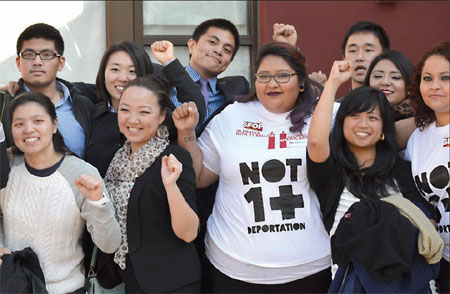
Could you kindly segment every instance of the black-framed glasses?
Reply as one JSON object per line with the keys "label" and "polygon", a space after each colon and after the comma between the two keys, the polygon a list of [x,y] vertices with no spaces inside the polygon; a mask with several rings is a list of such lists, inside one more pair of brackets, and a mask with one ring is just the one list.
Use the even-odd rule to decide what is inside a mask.
{"label": "black-framed glasses", "polygon": [[269,83],[272,77],[274,78],[275,82],[280,83],[288,83],[292,75],[296,75],[299,73],[295,72],[293,73],[278,73],[273,75],[266,73],[256,73],[255,76],[256,76],[256,80],[261,83]]}
{"label": "black-framed glasses", "polygon": [[27,51],[24,51],[19,53],[19,57],[20,56],[25,59],[30,60],[34,60],[38,54],[42,60],[51,60],[55,58],[56,57],[60,58],[62,55],[57,53],[51,52],[53,51],[45,50],[40,52],[36,52],[31,50]]}

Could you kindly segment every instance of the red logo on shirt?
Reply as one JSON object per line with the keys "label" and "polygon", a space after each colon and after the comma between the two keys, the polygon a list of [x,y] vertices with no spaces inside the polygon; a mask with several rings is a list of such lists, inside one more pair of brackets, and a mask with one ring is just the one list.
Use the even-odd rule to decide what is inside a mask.
{"label": "red logo on shirt", "polygon": [[449,147],[450,145],[450,137],[447,137],[443,139],[443,147]]}
{"label": "red logo on shirt", "polygon": [[262,122],[257,123],[249,122],[245,121],[243,125],[243,126],[245,129],[249,129],[258,131],[262,131],[263,129]]}

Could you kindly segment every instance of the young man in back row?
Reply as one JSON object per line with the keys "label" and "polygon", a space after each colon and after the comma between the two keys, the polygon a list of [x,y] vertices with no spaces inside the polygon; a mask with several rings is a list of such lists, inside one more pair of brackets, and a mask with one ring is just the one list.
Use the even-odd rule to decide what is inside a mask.
{"label": "young man in back row", "polygon": [[[16,47],[17,51],[16,64],[18,69],[22,76],[17,83],[19,87],[18,92],[14,95],[29,91],[39,92],[48,96],[55,105],[56,111],[58,118],[58,129],[61,133],[65,143],[69,149],[81,158],[83,158],[91,124],[91,112],[93,108],[93,104],[89,99],[85,97],[70,83],[64,80],[57,78],[57,73],[63,69],[65,64],[64,49],[64,42],[60,33],[57,29],[47,24],[41,23],[37,23],[26,28],[19,36]],[[7,147],[14,146],[9,118],[9,104],[13,98],[9,93],[5,93],[0,101],[4,100],[5,105],[2,120],[6,136]]]}

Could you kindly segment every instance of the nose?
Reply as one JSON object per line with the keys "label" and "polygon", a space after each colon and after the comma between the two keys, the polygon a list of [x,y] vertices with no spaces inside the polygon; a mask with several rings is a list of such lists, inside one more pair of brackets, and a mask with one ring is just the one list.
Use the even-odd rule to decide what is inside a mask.
{"label": "nose", "polygon": [[138,120],[138,116],[137,113],[136,113],[132,111],[131,111],[128,118],[128,122],[131,123],[137,123],[139,119]]}
{"label": "nose", "polygon": [[34,131],[34,127],[32,123],[28,122],[25,122],[24,125],[24,133],[28,134],[33,132]]}
{"label": "nose", "polygon": [[391,81],[389,77],[388,76],[384,76],[381,81],[381,85],[390,85],[391,83]]}
{"label": "nose", "polygon": [[123,70],[122,72],[121,70],[121,73],[119,77],[119,80],[124,82],[128,82],[130,79],[129,73],[127,71]]}
{"label": "nose", "polygon": [[42,64],[42,60],[40,55],[36,55],[36,56],[33,60],[33,64],[36,65],[40,65]]}
{"label": "nose", "polygon": [[439,78],[433,78],[431,86],[432,89],[438,89],[442,86],[441,85]]}
{"label": "nose", "polygon": [[223,49],[221,45],[219,44],[215,46],[214,47],[214,52],[220,56],[222,56],[223,52]]}
{"label": "nose", "polygon": [[273,76],[272,75],[268,83],[269,88],[270,87],[274,87],[272,88],[278,87],[279,83],[275,81],[275,77]]}
{"label": "nose", "polygon": [[356,60],[365,60],[365,55],[364,50],[360,49],[358,50],[357,51]]}

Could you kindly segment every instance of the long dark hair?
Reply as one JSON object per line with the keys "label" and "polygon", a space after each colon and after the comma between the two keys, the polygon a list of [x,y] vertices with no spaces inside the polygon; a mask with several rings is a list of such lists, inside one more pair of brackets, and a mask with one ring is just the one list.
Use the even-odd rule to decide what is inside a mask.
{"label": "long dark hair", "polygon": [[111,96],[106,88],[105,81],[105,72],[107,64],[111,55],[117,52],[123,52],[127,53],[130,57],[134,65],[137,77],[148,75],[153,73],[153,66],[150,58],[144,48],[133,42],[129,41],[122,41],[121,43],[112,45],[105,51],[100,64],[96,79],[96,87],[98,98],[102,100],[105,100],[111,103]]}
{"label": "long dark hair", "polygon": [[444,57],[448,61],[450,62],[450,42],[443,42],[430,49],[425,53],[420,62],[416,65],[414,73],[411,84],[409,88],[410,97],[412,101],[411,105],[415,112],[414,118],[416,126],[422,130],[427,125],[435,121],[436,117],[433,109],[432,109],[426,105],[420,92],[420,86],[423,68],[426,61],[429,58],[436,55]]}
{"label": "long dark hair", "polygon": [[[336,115],[335,124],[330,136],[330,145],[332,154],[345,177],[346,185],[350,192],[359,198],[381,198],[389,195],[388,190],[389,186],[398,192],[398,188],[393,177],[393,168],[396,161],[397,155],[396,135],[394,123],[394,116],[384,93],[377,89],[364,86],[354,90],[345,96]],[[355,113],[366,112],[373,110],[377,106],[379,107],[381,119],[383,124],[382,131],[384,138],[376,143],[376,155],[374,163],[370,167],[361,169],[357,162],[355,155],[349,148],[343,132],[344,118]]]}
{"label": "long dark hair", "polygon": [[[313,109],[317,102],[317,98],[320,94],[321,86],[313,86],[312,81],[308,78],[305,63],[305,59],[295,47],[283,42],[270,42],[262,47],[260,51],[259,56],[256,62],[256,68],[258,69],[264,58],[271,55],[274,56],[278,56],[284,59],[297,74],[296,76],[298,80],[299,85],[304,85],[304,91],[299,93],[295,106],[289,116],[292,124],[290,131],[295,132],[299,131],[300,133],[305,125],[305,119],[312,115]],[[257,99],[256,91],[254,90],[249,95],[236,98],[236,101],[242,102],[246,102]]]}
{"label": "long dark hair", "polygon": [[[390,50],[382,53],[373,59],[367,71],[364,83],[366,86],[370,86],[370,77],[374,68],[379,62],[383,60],[387,60],[391,61],[400,72],[405,83],[405,91],[409,86],[411,77],[414,71],[414,67],[412,63],[406,55],[399,51],[394,50]],[[406,99],[406,92],[405,97]]]}
{"label": "long dark hair", "polygon": [[[10,122],[12,126],[12,124],[14,111],[20,106],[30,103],[36,103],[44,108],[46,113],[50,116],[51,122],[55,125],[57,117],[54,105],[48,96],[38,92],[26,92],[21,94],[12,100],[9,110],[10,118]],[[61,133],[57,130],[53,135],[53,145],[56,152],[62,154],[73,154],[68,148],[65,144]],[[22,154],[24,153],[15,146],[14,146],[12,151],[16,154]]]}

